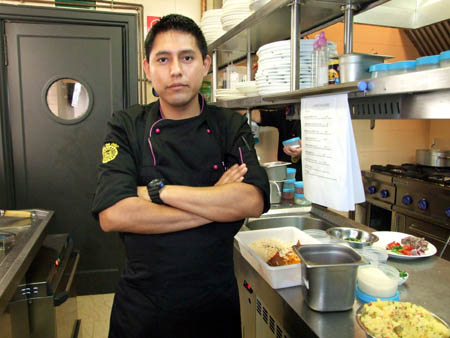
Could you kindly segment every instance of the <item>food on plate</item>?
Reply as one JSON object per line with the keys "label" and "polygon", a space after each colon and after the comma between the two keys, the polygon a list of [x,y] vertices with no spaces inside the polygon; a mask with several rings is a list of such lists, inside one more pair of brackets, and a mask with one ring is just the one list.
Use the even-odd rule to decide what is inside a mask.
{"label": "food on plate", "polygon": [[349,237],[344,239],[346,240],[356,242],[361,242],[361,239]]}
{"label": "food on plate", "polygon": [[[281,266],[295,264],[299,264],[300,260],[299,258],[292,249],[290,245],[285,242],[275,238],[265,238],[256,240],[250,243],[249,247],[270,266]],[[297,246],[300,246],[300,241],[297,241]]]}
{"label": "food on plate", "polygon": [[434,316],[427,310],[421,306],[406,302],[384,301],[376,301],[364,305],[358,315],[360,321],[371,335],[377,338],[398,338],[402,337],[415,338],[446,338],[450,337],[450,329]]}
{"label": "food on plate", "polygon": [[428,247],[428,242],[424,238],[420,238],[412,236],[407,236],[401,240],[401,243],[394,241],[389,243],[386,247],[386,249],[394,253],[403,255],[412,256],[419,256],[424,254]]}

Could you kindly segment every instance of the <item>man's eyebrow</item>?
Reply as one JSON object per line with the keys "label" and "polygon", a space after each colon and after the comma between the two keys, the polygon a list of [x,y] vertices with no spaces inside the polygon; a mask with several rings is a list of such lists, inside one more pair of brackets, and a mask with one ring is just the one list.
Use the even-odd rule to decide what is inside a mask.
{"label": "man's eyebrow", "polygon": [[[159,56],[173,54],[169,51],[165,50],[161,50],[161,51],[156,52],[155,56]],[[185,49],[177,52],[179,53],[177,54],[184,54],[195,53],[195,50],[193,49]]]}

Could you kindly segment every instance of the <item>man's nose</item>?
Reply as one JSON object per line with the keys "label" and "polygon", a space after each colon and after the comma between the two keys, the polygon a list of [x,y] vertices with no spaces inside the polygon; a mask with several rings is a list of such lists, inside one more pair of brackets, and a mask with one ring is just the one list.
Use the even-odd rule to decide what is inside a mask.
{"label": "man's nose", "polygon": [[176,76],[181,75],[182,71],[181,69],[181,65],[178,59],[175,59],[171,64],[171,70],[170,68],[171,74],[172,76]]}

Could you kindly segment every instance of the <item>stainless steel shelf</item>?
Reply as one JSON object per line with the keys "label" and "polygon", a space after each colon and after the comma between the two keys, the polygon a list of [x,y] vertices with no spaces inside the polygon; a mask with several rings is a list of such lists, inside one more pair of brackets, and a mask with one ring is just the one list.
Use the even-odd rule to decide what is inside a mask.
{"label": "stainless steel shelf", "polygon": [[213,104],[223,107],[234,109],[238,108],[275,107],[299,102],[302,97],[345,92],[349,93],[349,102],[352,119],[450,119],[450,67],[384,77],[376,79],[370,79],[365,81],[368,87],[368,91],[359,91],[358,86],[359,82],[352,82],[343,84],[326,86],[264,96],[258,96],[226,101],[219,101]]}
{"label": "stainless steel shelf", "polygon": [[[214,50],[218,51],[218,67],[226,65],[247,55],[248,38],[250,34],[250,46],[251,52],[256,52],[260,46],[275,41],[289,39],[291,35],[291,15],[290,4],[293,0],[272,0],[208,46],[208,53],[212,53]],[[300,8],[300,30],[302,35],[305,35],[344,19],[344,15],[341,7],[349,2],[349,0],[302,0]],[[353,12],[356,14],[362,12],[382,4],[390,0],[351,0],[352,4],[358,5],[358,9]]]}

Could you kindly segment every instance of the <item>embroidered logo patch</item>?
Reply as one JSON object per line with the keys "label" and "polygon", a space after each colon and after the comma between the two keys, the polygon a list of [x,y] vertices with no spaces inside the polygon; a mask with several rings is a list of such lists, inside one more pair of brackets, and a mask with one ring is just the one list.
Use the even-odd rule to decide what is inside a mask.
{"label": "embroidered logo patch", "polygon": [[118,154],[118,149],[119,147],[120,146],[115,143],[106,143],[103,145],[102,152],[102,163],[107,163],[115,159]]}

